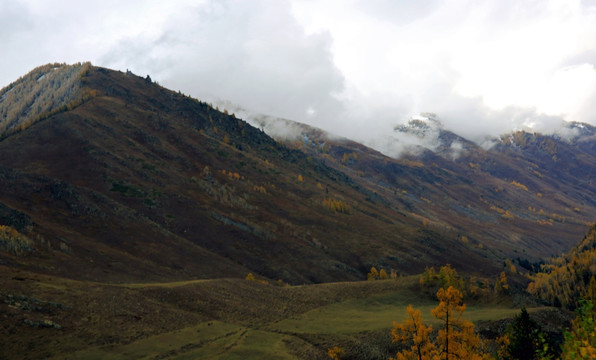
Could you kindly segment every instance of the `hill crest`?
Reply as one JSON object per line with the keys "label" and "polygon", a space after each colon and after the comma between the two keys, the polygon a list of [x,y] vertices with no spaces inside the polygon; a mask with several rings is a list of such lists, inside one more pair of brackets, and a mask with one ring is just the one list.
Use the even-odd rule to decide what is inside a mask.
{"label": "hill crest", "polygon": [[[0,186],[8,190],[0,194],[0,202],[8,215],[0,219],[16,229],[17,219],[29,219],[19,231],[28,241],[24,256],[6,250],[0,252],[3,264],[75,278],[114,281],[137,281],[224,277],[243,277],[251,271],[264,277],[298,283],[364,279],[371,266],[411,274],[450,262],[457,270],[492,276],[500,270],[504,259],[517,256],[535,260],[570,247],[585,229],[589,216],[594,213],[593,188],[577,189],[571,178],[579,166],[573,166],[543,180],[529,169],[539,171],[552,161],[552,156],[540,163],[527,157],[516,163],[517,147],[496,154],[479,148],[449,159],[428,151],[394,160],[353,141],[324,137],[312,129],[298,138],[276,141],[261,130],[210,105],[158,86],[147,78],[92,66],[82,73],[77,105],[46,113],[44,121],[32,123],[25,131],[15,132],[0,141]],[[557,144],[560,154],[570,154],[572,145]],[[592,160],[586,147],[581,153],[581,165]],[[542,151],[539,145],[531,145],[534,152]],[[591,177],[593,168],[581,176]],[[569,208],[572,216],[562,212]]]}

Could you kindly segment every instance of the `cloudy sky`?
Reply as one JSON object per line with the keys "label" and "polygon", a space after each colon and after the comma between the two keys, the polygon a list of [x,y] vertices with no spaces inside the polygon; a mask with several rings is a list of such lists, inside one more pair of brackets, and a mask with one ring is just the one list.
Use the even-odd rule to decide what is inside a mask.
{"label": "cloudy sky", "polygon": [[238,0],[145,0],[106,0],[102,1],[64,0],[1,0],[0,5],[0,87],[5,86],[35,67],[46,63],[90,61],[96,65],[148,75],[164,86],[207,101],[227,100],[252,111],[301,121],[352,138],[371,141],[422,112],[435,112],[446,127],[474,140],[518,129],[553,131],[563,120],[596,123],[596,0]]}

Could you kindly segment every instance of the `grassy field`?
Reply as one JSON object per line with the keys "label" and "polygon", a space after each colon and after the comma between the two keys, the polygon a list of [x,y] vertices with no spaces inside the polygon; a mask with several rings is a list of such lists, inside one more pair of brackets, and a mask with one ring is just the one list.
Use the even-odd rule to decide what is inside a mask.
{"label": "grassy field", "polygon": [[[0,334],[4,340],[0,346],[0,358],[13,359],[55,358],[60,359],[327,359],[326,349],[337,345],[346,348],[346,358],[383,359],[392,353],[390,333],[394,321],[403,321],[409,303],[421,310],[426,321],[433,324],[430,309],[436,306],[436,301],[419,290],[416,277],[385,281],[332,283],[313,285],[279,287],[241,279],[224,279],[142,284],[119,284],[115,285],[78,281],[6,271],[0,274],[1,295],[0,308],[4,316],[1,322]],[[507,301],[495,304],[470,303],[464,317],[475,322],[510,318],[520,311]],[[42,323],[46,320],[61,326],[55,328],[46,326],[28,326],[32,322]]]}
{"label": "grassy field", "polygon": [[77,352],[68,357],[74,359],[153,359],[157,358],[182,359],[297,359],[289,354],[284,342],[286,335],[251,329],[236,325],[213,321],[167,333],[154,336],[125,345],[92,348]]}

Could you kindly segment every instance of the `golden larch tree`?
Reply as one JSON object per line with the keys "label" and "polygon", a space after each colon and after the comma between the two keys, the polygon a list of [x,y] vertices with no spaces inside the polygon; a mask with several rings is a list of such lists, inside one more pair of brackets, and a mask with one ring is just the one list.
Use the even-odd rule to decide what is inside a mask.
{"label": "golden larch tree", "polygon": [[420,310],[415,310],[411,304],[407,309],[407,314],[404,322],[400,324],[394,323],[394,327],[392,331],[392,341],[401,343],[410,347],[396,354],[396,358],[391,358],[391,360],[430,360],[435,358],[438,354],[436,346],[431,340],[430,336],[432,332],[432,326],[427,326],[423,323]]}
{"label": "golden larch tree", "polygon": [[439,354],[439,358],[447,360],[456,359],[466,359],[473,360],[488,359],[488,355],[481,354],[480,349],[481,341],[478,335],[475,334],[473,322],[463,320],[462,316],[467,306],[462,302],[463,294],[451,285],[446,289],[439,289],[437,296],[439,304],[436,308],[431,310],[432,315],[443,323],[442,328],[438,330],[437,341],[437,346]]}
{"label": "golden larch tree", "polygon": [[337,346],[333,346],[335,347],[328,349],[328,356],[333,360],[340,360],[340,358],[345,354],[344,349]]}
{"label": "golden larch tree", "polygon": [[490,356],[481,350],[482,343],[479,336],[475,334],[473,323],[461,319],[466,307],[462,302],[463,294],[452,286],[446,289],[440,289],[437,293],[439,304],[436,308],[431,310],[432,315],[443,323],[434,337],[432,327],[423,324],[420,311],[415,309],[410,305],[407,309],[406,320],[401,324],[394,323],[394,328],[392,332],[393,342],[399,342],[409,347],[396,354],[396,360],[451,360],[458,359],[475,360],[490,359]]}
{"label": "golden larch tree", "polygon": [[377,280],[379,277],[379,273],[377,269],[373,266],[370,271],[367,275],[367,280]]}

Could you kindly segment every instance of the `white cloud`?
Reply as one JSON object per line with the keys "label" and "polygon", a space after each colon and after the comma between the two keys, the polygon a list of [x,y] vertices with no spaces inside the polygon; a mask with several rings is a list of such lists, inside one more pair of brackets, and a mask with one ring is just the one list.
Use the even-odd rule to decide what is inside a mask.
{"label": "white cloud", "polygon": [[98,65],[147,74],[167,87],[207,100],[224,99],[258,112],[302,121],[342,135],[373,144],[416,114],[428,111],[437,113],[445,127],[481,143],[487,135],[497,135],[515,129],[531,129],[551,132],[558,128],[562,119],[596,123],[596,5],[594,1],[566,0],[420,0],[268,0],[126,1],[112,0],[101,2],[30,0],[7,0],[0,3],[0,38],[3,43],[3,55],[0,59],[0,84],[6,85],[36,66],[49,62],[73,62],[89,60]]}
{"label": "white cloud", "polygon": [[291,15],[288,1],[219,1],[202,7],[189,8],[184,15],[166,23],[159,38],[142,39],[137,44],[128,39],[116,45],[113,50],[102,57],[102,62],[117,65],[145,61],[144,68],[151,68],[164,85],[209,100],[225,99],[262,113],[299,120],[321,121],[341,111],[341,104],[334,95],[343,89],[343,78],[332,62],[330,50],[331,40],[327,33],[306,34]]}

